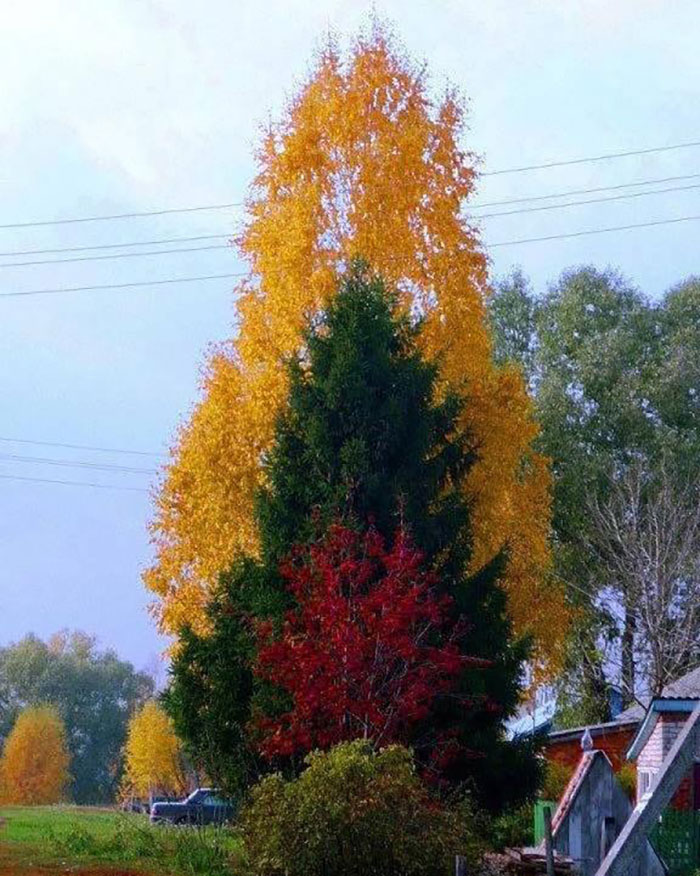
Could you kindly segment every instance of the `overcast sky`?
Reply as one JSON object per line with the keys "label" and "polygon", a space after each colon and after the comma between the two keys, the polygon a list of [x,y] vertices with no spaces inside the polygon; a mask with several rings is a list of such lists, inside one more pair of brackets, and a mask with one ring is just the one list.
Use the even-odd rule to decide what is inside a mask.
{"label": "overcast sky", "polygon": [[[120,0],[3,0],[0,52],[0,224],[240,201],[254,172],[252,156],[260,125],[276,115],[305,74],[314,50],[330,27],[347,39],[365,22],[372,6],[360,2]],[[428,62],[436,89],[452,82],[471,99],[469,147],[483,155],[485,171],[700,140],[700,18],[697,2],[506,0],[393,0],[373,4],[378,14],[390,19],[411,54]],[[0,437],[161,453],[196,398],[198,373],[208,344],[232,333],[231,279],[189,285],[6,298],[0,301]],[[43,636],[65,626],[83,628],[142,668],[164,647],[148,617],[139,571],[149,562],[147,491],[158,458],[0,441],[0,645],[32,630]],[[700,221],[602,235],[492,248],[494,276],[520,264],[540,290],[566,267],[582,263],[617,266],[652,297],[691,273],[698,272]],[[48,254],[0,259],[0,293],[229,272],[241,269],[232,251],[218,249],[197,253],[9,268],[7,262],[67,257]],[[686,148],[634,157],[483,178],[477,200],[484,202],[676,176],[699,176],[658,187],[700,186],[700,148]],[[482,220],[486,244],[700,214],[700,187],[646,197]],[[239,213],[227,210],[115,221],[0,229],[1,253],[231,232]],[[20,477],[126,486],[136,490],[112,490],[14,479]],[[23,461],[17,456],[81,462],[82,468]],[[89,468],[87,464],[128,467],[141,472]]]}

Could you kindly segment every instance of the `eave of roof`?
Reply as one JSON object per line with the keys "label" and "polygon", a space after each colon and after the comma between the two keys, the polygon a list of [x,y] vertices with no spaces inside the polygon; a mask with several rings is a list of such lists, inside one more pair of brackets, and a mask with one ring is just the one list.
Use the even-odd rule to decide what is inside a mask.
{"label": "eave of roof", "polygon": [[604,735],[612,731],[628,729],[637,727],[641,721],[637,718],[633,718],[625,721],[615,721],[594,725],[590,725],[550,732],[547,740],[560,742],[576,740],[582,736],[585,732],[587,728],[593,737]]}
{"label": "eave of roof", "polygon": [[652,701],[638,731],[627,752],[626,758],[632,761],[636,759],[651,735],[658,720],[658,716],[663,713],[691,713],[697,704],[700,697],[683,698],[659,697]]}

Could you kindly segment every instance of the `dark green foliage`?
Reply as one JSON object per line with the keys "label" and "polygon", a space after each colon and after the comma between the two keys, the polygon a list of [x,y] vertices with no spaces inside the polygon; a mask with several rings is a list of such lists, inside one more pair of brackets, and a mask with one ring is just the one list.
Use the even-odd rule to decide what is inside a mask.
{"label": "dark green foliage", "polygon": [[12,646],[0,650],[0,738],[6,736],[20,711],[27,705],[50,703],[56,706],[65,725],[71,757],[71,798],[80,803],[104,803],[113,799],[121,777],[121,761],[128,720],[133,709],[153,694],[153,682],[146,674],[136,672],[131,664],[120,660],[113,651],[97,652],[94,639],[82,633],[58,634],[46,644],[31,634]]}
{"label": "dark green foliage", "polygon": [[487,828],[487,837],[489,846],[498,851],[508,848],[532,846],[534,839],[534,832],[533,805],[530,803],[507,811],[490,822]]}
{"label": "dark green foliage", "polygon": [[303,358],[292,363],[289,403],[278,424],[275,444],[265,463],[268,486],[258,497],[258,516],[265,560],[274,565],[295,545],[311,541],[334,520],[361,526],[370,520],[390,539],[402,521],[417,543],[431,560],[440,557],[441,571],[460,575],[468,547],[468,510],[456,487],[475,457],[465,438],[454,434],[461,403],[455,394],[440,403],[434,402],[437,366],[422,359],[416,346],[416,328],[405,318],[393,314],[394,302],[379,280],[369,278],[358,264],[322,319],[307,334]]}
{"label": "dark green foliage", "polygon": [[475,865],[480,851],[479,832],[467,802],[450,807],[436,803],[415,773],[410,752],[395,745],[377,754],[361,742],[340,744],[326,753],[314,753],[308,757],[308,767],[297,780],[285,781],[279,774],[266,778],[253,790],[250,804],[242,814],[242,830],[250,872],[256,876],[437,876],[453,873],[455,853],[467,856],[470,868]]}
{"label": "dark green foliage", "polygon": [[[230,610],[227,587],[223,582],[220,594],[208,607],[213,626],[212,636],[198,637],[189,628],[182,629],[178,648],[171,665],[171,683],[163,696],[164,705],[173,719],[175,730],[195,765],[205,768],[209,780],[237,795],[258,775],[258,769],[254,756],[247,743],[246,728],[249,721],[253,686],[251,663],[253,655],[253,640],[248,626],[237,611]],[[235,581],[237,569],[227,579]]]}
{"label": "dark green foliage", "polygon": [[493,810],[528,797],[538,785],[540,768],[530,745],[505,742],[502,722],[517,709],[522,664],[528,652],[527,642],[513,642],[505,594],[498,584],[503,556],[473,575],[466,574],[470,553],[469,506],[457,486],[475,459],[475,449],[454,428],[465,400],[454,393],[436,403],[436,366],[423,360],[417,349],[415,325],[395,312],[395,302],[379,280],[369,277],[365,268],[356,264],[326,313],[307,331],[302,356],[290,364],[290,400],[278,423],[275,443],[265,462],[267,486],[256,499],[262,548],[261,561],[249,560],[222,576],[220,593],[210,608],[212,635],[205,641],[183,630],[183,648],[173,665],[172,684],[166,700],[179,732],[203,764],[230,762],[251,717],[274,714],[283,704],[275,686],[250,677],[251,641],[246,635],[257,618],[279,620],[291,600],[278,571],[279,563],[297,545],[317,540],[332,521],[359,528],[374,525],[390,544],[399,525],[404,525],[438,577],[438,585],[454,598],[454,612],[462,618],[459,639],[461,653],[486,659],[488,666],[465,668],[454,697],[437,698],[432,716],[407,740],[435,780],[449,786],[468,784],[477,800]]}

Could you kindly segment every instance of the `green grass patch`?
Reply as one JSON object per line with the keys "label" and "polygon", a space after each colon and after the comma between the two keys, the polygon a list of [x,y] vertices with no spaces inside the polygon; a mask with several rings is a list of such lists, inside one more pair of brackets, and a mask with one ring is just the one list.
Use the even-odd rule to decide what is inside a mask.
{"label": "green grass patch", "polygon": [[19,865],[75,867],[79,866],[125,868],[140,873],[166,876],[227,876],[240,871],[240,841],[233,829],[218,827],[174,827],[150,824],[145,816],[87,807],[54,806],[0,808],[0,842],[6,859]]}

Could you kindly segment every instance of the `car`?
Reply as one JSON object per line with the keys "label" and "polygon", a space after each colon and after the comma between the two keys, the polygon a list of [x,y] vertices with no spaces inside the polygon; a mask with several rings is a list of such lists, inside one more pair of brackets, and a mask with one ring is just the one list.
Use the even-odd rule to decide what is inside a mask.
{"label": "car", "polygon": [[198,788],[189,795],[185,800],[174,802],[154,802],[150,810],[150,823],[169,823],[179,825],[191,824],[193,825],[222,824],[232,820],[236,813],[236,807],[216,788]]}

